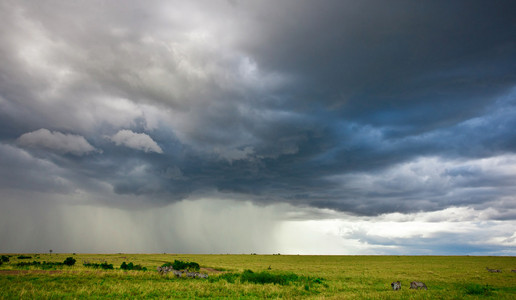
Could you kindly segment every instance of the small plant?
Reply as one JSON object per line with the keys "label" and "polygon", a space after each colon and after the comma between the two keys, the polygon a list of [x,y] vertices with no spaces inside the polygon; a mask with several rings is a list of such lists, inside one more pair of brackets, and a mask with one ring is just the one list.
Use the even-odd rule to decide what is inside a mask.
{"label": "small plant", "polygon": [[5,255],[2,255],[1,258],[1,262],[9,262],[9,257]]}

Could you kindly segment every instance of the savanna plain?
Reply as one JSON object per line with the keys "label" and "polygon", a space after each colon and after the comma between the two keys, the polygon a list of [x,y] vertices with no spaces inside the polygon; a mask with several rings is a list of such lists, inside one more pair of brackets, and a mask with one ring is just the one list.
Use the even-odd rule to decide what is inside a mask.
{"label": "savanna plain", "polygon": [[[196,255],[174,254],[62,254],[51,253],[38,254],[2,254],[2,264],[0,268],[0,299],[39,298],[170,298],[174,299],[203,298],[250,299],[257,298],[314,299],[475,299],[479,298],[516,299],[516,262],[516,257],[432,256],[316,256],[294,255]],[[157,271],[158,267],[170,265],[178,262],[185,263],[189,266],[197,265],[196,273],[207,274],[208,278],[199,277],[193,278],[186,276],[186,271],[179,278],[171,272],[164,274]],[[411,281],[419,281],[425,283],[429,290],[409,289]],[[392,291],[391,282],[401,281],[402,290]]]}

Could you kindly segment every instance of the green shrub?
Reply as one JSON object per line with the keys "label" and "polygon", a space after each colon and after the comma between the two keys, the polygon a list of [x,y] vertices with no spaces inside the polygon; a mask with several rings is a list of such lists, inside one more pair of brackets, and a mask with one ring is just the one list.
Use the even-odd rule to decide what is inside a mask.
{"label": "green shrub", "polygon": [[30,259],[33,257],[29,256],[21,255],[16,258],[20,259]]}
{"label": "green shrub", "polygon": [[2,255],[1,258],[1,262],[9,262],[9,257],[5,255]]}
{"label": "green shrub", "polygon": [[173,268],[176,270],[183,270],[185,269],[193,271],[198,271],[200,268],[199,264],[195,262],[185,262],[177,260],[175,260],[173,264]]}
{"label": "green shrub", "polygon": [[261,284],[267,284],[269,283],[281,285],[288,285],[292,283],[304,285],[306,291],[308,287],[308,291],[314,284],[321,284],[327,287],[327,285],[323,283],[324,279],[320,278],[314,278],[302,276],[292,273],[270,273],[265,271],[259,272],[254,272],[251,270],[246,270],[240,274],[236,273],[225,273],[220,275],[216,277],[210,277],[210,281],[213,282],[221,280],[225,280],[229,283],[233,283],[239,278],[242,283],[246,282],[250,283]]}
{"label": "green shrub", "polygon": [[20,267],[29,266],[36,266],[41,265],[41,262],[35,261],[31,262],[19,262],[15,265]]}
{"label": "green shrub", "polygon": [[84,263],[82,264],[86,267],[91,267],[96,269],[100,268],[105,270],[114,269],[113,265],[106,262],[102,263]]}
{"label": "green shrub", "polygon": [[71,257],[67,257],[63,263],[63,264],[68,266],[72,266],[74,265],[76,261],[75,259]]}
{"label": "green shrub", "polygon": [[22,266],[20,267],[31,266],[37,266],[46,269],[52,268],[58,266],[62,266],[64,265],[71,266],[75,264],[76,260],[71,257],[69,257],[64,260],[64,262],[47,262],[45,261],[41,262],[37,261],[29,262],[20,262],[15,265],[18,266]]}
{"label": "green shrub", "polygon": [[113,264],[109,264],[106,262],[103,263],[101,263],[100,266],[102,269],[114,269]]}
{"label": "green shrub", "polygon": [[120,269],[125,270],[147,270],[147,268],[140,265],[135,265],[131,262],[128,263],[128,264],[125,262],[123,262],[120,267]]}
{"label": "green shrub", "polygon": [[15,265],[19,267],[24,267],[33,266],[38,267],[44,269],[51,269],[56,267],[60,267],[66,264],[63,262],[48,262],[44,261],[42,262],[36,261],[32,261],[34,262],[19,262]]}
{"label": "green shrub", "polygon": [[174,262],[172,263],[168,262],[162,265],[162,267],[167,267],[172,266],[173,269],[178,270],[200,271],[200,266],[198,263],[194,262],[186,262],[178,260],[174,260]]}

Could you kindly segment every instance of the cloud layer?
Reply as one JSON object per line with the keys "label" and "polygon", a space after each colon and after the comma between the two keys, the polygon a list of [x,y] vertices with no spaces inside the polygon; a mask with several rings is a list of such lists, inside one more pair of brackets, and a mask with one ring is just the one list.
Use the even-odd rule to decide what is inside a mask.
{"label": "cloud layer", "polygon": [[[458,3],[395,1],[285,1],[153,1],[128,1],[122,6],[113,2],[75,1],[68,3],[17,1],[0,1],[0,16],[4,24],[0,30],[0,150],[2,170],[11,170],[17,181],[2,171],[0,196],[15,203],[27,201],[18,191],[28,189],[58,198],[67,197],[98,207],[118,207],[126,210],[164,207],[198,199],[224,199],[261,206],[287,205],[312,212],[303,217],[307,222],[327,209],[349,216],[375,219],[387,214],[411,215],[459,209],[489,212],[489,221],[515,222],[514,192],[516,143],[516,55],[514,19],[516,5],[508,1],[491,6],[482,1],[469,1],[467,7]],[[29,176],[19,176],[33,164]]]}

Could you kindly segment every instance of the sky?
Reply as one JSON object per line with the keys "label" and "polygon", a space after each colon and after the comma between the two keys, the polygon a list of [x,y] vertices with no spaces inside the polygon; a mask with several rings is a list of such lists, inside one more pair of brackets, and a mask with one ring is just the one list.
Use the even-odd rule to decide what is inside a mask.
{"label": "sky", "polygon": [[516,255],[516,5],[515,1],[422,1],[276,0],[114,1],[0,0],[0,252],[11,252],[168,253],[238,253],[424,255]]}

